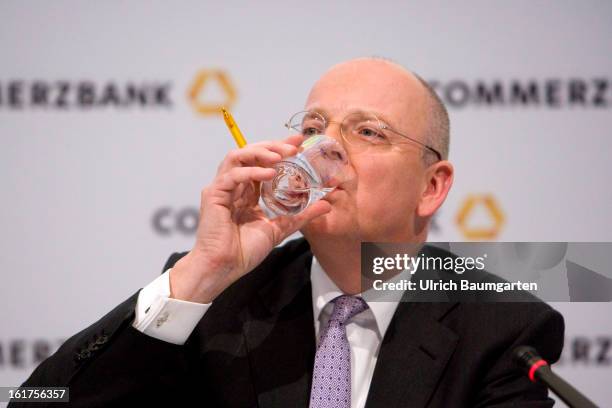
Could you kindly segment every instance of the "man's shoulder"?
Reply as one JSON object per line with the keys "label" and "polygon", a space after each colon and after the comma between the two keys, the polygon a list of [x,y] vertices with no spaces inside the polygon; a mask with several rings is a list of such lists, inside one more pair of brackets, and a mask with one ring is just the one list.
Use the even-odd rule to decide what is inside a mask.
{"label": "man's shoulder", "polygon": [[[555,328],[554,332],[563,331],[563,317],[549,305],[529,292],[523,290],[501,291],[494,290],[499,286],[503,288],[509,282],[505,279],[487,271],[472,269],[460,274],[445,270],[438,273],[438,277],[444,280],[459,282],[464,281],[474,285],[475,290],[464,292],[460,291],[456,299],[458,305],[445,317],[451,322],[471,333],[477,332],[481,333],[488,332],[500,335],[515,335],[532,325],[536,325],[543,321],[549,321]],[[441,248],[427,246],[430,255],[444,257],[457,257],[453,253]]]}
{"label": "man's shoulder", "polygon": [[[506,284],[512,284],[508,280],[484,269],[473,268],[469,269],[466,268],[460,272],[452,269],[446,269],[436,270],[436,276],[445,281],[455,281],[458,285],[462,283],[469,288],[469,291],[459,291],[458,300],[480,303],[505,303],[509,302],[522,303],[532,303],[540,305],[534,308],[539,308],[548,306],[543,301],[536,296],[525,290],[520,290],[513,288],[510,290],[505,290]],[[436,246],[426,245],[424,250],[424,254],[429,257],[444,259],[453,258],[459,258],[456,254],[448,250]]]}

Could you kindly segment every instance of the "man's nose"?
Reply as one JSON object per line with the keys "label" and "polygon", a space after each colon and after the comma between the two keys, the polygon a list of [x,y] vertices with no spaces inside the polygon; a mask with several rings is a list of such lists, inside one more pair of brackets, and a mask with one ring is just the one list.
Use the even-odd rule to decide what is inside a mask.
{"label": "man's nose", "polygon": [[350,147],[345,139],[342,134],[341,122],[329,121],[326,128],[325,133],[327,136],[337,141],[342,149],[334,152],[333,153],[335,159],[349,164],[349,166],[351,162]]}
{"label": "man's nose", "polygon": [[335,139],[336,141],[342,145],[345,150],[347,149],[344,138],[342,137],[341,124],[340,122],[333,121],[329,121],[327,125],[326,132],[325,130],[326,135],[330,137]]}

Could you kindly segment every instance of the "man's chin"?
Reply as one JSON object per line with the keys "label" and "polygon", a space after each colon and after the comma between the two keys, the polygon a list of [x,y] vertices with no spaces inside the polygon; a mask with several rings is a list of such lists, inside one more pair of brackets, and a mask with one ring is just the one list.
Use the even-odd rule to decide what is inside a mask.
{"label": "man's chin", "polygon": [[330,224],[330,219],[331,214],[334,210],[333,209],[328,213],[320,216],[312,220],[302,227],[301,231],[306,237],[307,235],[314,236],[328,231],[331,229]]}
{"label": "man's chin", "polygon": [[312,220],[301,229],[302,234],[308,238],[315,239],[318,237],[324,237],[335,236],[347,238],[350,234],[354,232],[355,222],[351,222],[347,219],[342,219],[341,214],[338,213],[337,209],[332,206],[332,210],[328,213],[320,216]]}

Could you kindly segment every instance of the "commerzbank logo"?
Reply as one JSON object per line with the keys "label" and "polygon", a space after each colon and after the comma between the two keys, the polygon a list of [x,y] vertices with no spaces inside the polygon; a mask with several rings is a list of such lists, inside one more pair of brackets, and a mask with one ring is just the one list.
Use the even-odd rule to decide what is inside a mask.
{"label": "commerzbank logo", "polygon": [[471,240],[494,240],[498,236],[505,221],[504,215],[499,204],[492,194],[470,194],[463,202],[457,214],[456,222],[464,238]]}
{"label": "commerzbank logo", "polygon": [[196,75],[188,91],[188,99],[193,109],[199,114],[204,116],[219,115],[222,107],[231,109],[236,100],[237,93],[229,76],[224,70],[218,69],[202,69]]}
{"label": "commerzbank logo", "polygon": [[220,114],[220,108],[224,106],[231,109],[237,98],[236,89],[227,71],[219,68],[209,68],[197,70],[186,90],[187,99],[183,88],[178,94],[181,98],[176,101],[177,93],[175,79],[161,78],[134,79],[118,78],[105,79],[95,78],[72,78],[68,77],[52,78],[13,78],[7,79],[0,76],[0,111],[19,112],[100,112],[127,111],[131,112],[148,111],[158,111],[171,112],[175,105],[188,102],[196,113],[203,116],[215,116]]}

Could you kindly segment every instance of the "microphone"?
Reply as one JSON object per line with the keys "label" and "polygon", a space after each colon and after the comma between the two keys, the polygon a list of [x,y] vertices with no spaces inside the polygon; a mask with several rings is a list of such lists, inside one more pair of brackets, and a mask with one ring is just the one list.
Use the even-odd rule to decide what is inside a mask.
{"label": "microphone", "polygon": [[547,386],[570,407],[575,408],[597,408],[597,406],[577,390],[553,372],[548,364],[538,353],[534,348],[527,346],[519,346],[513,350],[513,357],[515,362],[527,371],[530,380],[534,383],[539,380]]}

